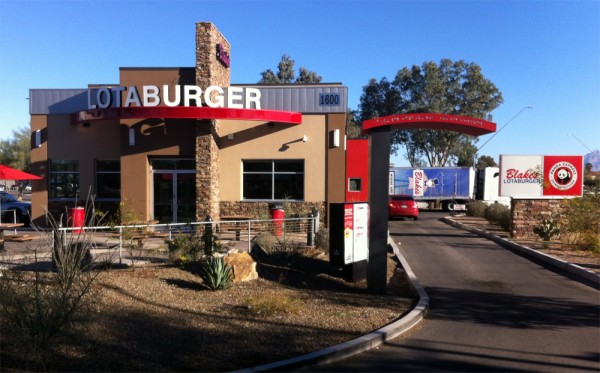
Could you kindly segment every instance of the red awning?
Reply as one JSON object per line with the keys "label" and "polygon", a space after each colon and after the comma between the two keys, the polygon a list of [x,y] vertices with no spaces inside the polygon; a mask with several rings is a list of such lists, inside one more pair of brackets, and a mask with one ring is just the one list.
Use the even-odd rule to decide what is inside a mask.
{"label": "red awning", "polygon": [[295,112],[268,110],[197,107],[184,107],[180,106],[174,107],[156,106],[158,107],[137,107],[97,109],[81,111],[72,114],[72,124],[102,120],[131,119],[154,118],[185,119],[215,119],[244,120],[296,124],[302,123],[302,114]]}

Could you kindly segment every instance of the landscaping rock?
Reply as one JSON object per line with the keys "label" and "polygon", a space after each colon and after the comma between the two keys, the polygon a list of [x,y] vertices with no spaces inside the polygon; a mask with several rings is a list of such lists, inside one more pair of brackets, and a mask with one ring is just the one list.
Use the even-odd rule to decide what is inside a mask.
{"label": "landscaping rock", "polygon": [[254,280],[258,279],[258,274],[256,270],[256,262],[252,258],[246,251],[241,253],[234,253],[227,255],[224,259],[225,263],[226,263],[233,268],[234,276],[234,282],[242,282],[247,281]]}

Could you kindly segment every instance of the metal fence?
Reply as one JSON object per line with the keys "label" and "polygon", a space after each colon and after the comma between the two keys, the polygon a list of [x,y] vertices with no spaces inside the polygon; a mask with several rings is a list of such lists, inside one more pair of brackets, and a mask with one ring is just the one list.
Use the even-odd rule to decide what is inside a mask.
{"label": "metal fence", "polygon": [[59,228],[67,234],[63,235],[65,240],[83,237],[92,239],[94,249],[103,249],[118,256],[119,261],[126,257],[133,257],[132,247],[136,252],[137,256],[146,255],[150,252],[155,253],[167,253],[168,242],[172,241],[180,235],[193,235],[202,236],[209,232],[215,239],[215,244],[223,251],[234,249],[251,252],[256,241],[261,239],[277,243],[293,244],[299,246],[314,246],[315,233],[318,226],[318,217],[272,219],[264,220],[245,219],[163,224],[138,224],[115,226],[92,226]]}

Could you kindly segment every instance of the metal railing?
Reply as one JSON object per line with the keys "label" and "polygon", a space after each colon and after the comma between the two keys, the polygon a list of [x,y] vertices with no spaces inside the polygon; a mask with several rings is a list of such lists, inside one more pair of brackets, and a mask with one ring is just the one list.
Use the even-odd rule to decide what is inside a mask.
{"label": "metal railing", "polygon": [[[272,237],[276,240],[294,243],[298,245],[314,246],[314,240],[316,229],[318,225],[318,217],[309,216],[302,218],[270,219],[265,220],[257,219],[247,219],[158,224],[138,224],[114,226],[91,226],[60,228],[59,230],[68,233],[70,239],[82,234],[96,242],[95,247],[102,246],[111,250],[117,250],[119,262],[124,258],[124,251],[129,251],[133,242],[137,242],[160,251],[166,251],[167,241],[171,241],[178,235],[204,235],[207,231],[213,234],[221,248],[237,248],[251,253],[254,239],[259,235]],[[67,240],[67,235],[63,235],[64,239]]]}

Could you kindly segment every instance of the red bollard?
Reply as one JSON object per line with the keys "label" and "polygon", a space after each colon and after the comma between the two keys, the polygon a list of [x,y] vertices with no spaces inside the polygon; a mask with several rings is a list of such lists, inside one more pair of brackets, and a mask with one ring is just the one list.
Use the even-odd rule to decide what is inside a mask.
{"label": "red bollard", "polygon": [[[82,207],[76,207],[70,209],[70,226],[73,227],[77,228],[81,228],[84,226],[85,216],[85,209]],[[84,231],[83,229],[75,229],[71,232],[76,233],[80,233]]]}
{"label": "red bollard", "polygon": [[283,233],[283,225],[285,216],[285,212],[282,205],[278,204],[270,204],[271,218],[273,219],[273,223],[274,227],[273,234],[278,237],[281,237]]}

